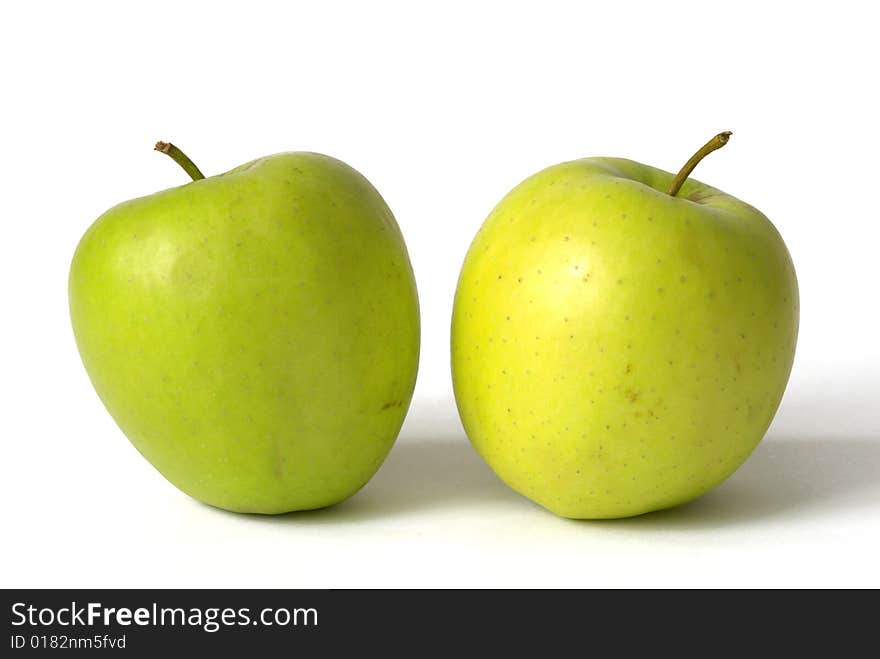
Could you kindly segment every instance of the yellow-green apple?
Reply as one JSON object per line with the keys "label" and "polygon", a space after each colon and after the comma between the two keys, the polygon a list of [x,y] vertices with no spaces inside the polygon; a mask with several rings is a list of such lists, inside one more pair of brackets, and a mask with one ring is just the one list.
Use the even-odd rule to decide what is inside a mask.
{"label": "yellow-green apple", "polygon": [[677,175],[621,158],[589,158],[552,166],[519,183],[492,211],[469,248],[458,282],[452,322],[453,387],[463,425],[476,450],[509,486],[559,515],[572,518],[610,518],[631,516],[687,502],[720,483],[743,463],[764,435],[783,395],[794,357],[799,315],[796,275],[786,246],[771,222],[754,207],[688,176],[700,158],[727,142],[730,133],[722,133],[700,150]]}
{"label": "yellow-green apple", "polygon": [[208,179],[174,146],[160,142],[156,148],[172,156],[195,179],[191,183],[117,205],[99,217],[80,240],[70,269],[69,298],[72,325],[84,365],[101,400],[129,440],[171,483],[198,500],[232,511],[274,513],[322,507],[344,500],[365,484],[383,462],[401,427],[414,388],[419,350],[418,294],[404,241],[392,213],[374,187],[354,169],[328,156],[302,152],[264,157]]}

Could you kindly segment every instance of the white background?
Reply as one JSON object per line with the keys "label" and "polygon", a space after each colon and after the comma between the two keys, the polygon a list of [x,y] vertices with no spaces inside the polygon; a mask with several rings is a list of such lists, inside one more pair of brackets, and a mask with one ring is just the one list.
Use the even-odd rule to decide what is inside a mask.
{"label": "white background", "polygon": [[[789,3],[623,2],[542,2],[530,3],[153,2],[134,10],[129,3],[6,3],[0,11],[2,248],[2,356],[0,586],[220,587],[503,586],[880,586],[880,358],[877,302],[878,186],[880,179],[877,18],[868,2]],[[517,181],[547,165],[583,156],[612,154],[675,170],[708,136],[733,129],[731,144],[702,163],[696,176],[762,209],[779,228],[795,260],[802,296],[801,332],[794,372],[779,414],[762,446],[730,480],[698,501],[674,510],[623,521],[573,522],[553,516],[503,486],[468,445],[450,397],[448,330],[455,281],[467,246],[489,210]],[[365,173],[390,204],[407,239],[423,306],[422,360],[414,404],[397,444],[380,472],[356,497],[330,510],[272,518],[232,515],[198,504],[168,485],[132,448],[102,407],[80,363],[68,324],[66,274],[77,239],[101,212],[121,201],[186,182],[181,169],[151,149],[157,138],[176,142],[209,174],[282,150],[315,150],[339,157]]]}

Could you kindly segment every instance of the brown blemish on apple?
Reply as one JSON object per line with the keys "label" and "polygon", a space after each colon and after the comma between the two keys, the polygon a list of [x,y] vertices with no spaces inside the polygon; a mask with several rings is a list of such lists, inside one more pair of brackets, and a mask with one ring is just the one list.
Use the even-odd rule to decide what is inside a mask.
{"label": "brown blemish on apple", "polygon": [[640,395],[639,392],[631,389],[625,391],[625,396],[630,403],[636,403],[638,400]]}
{"label": "brown blemish on apple", "polygon": [[393,408],[398,408],[403,405],[403,401],[397,400],[398,401],[393,401],[385,403],[380,410],[383,411]]}
{"label": "brown blemish on apple", "polygon": [[703,203],[704,201],[713,197],[713,195],[711,192],[704,190],[696,190],[686,197],[689,200],[695,203]]}

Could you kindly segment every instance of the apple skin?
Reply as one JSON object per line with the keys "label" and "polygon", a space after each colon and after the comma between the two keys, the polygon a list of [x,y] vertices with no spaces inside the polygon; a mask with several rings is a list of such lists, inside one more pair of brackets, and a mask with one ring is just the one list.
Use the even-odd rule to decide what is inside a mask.
{"label": "apple skin", "polygon": [[667,194],[673,174],[625,159],[589,158],[549,167],[519,184],[493,209],[468,250],[455,295],[451,339],[454,392],[465,431],[478,452],[507,485],[559,515],[571,518],[612,518],[632,516],[680,504],[697,497],[724,480],[743,463],[765,434],[783,395],[793,361],[798,327],[798,289],[792,261],[779,233],[759,210],[690,178],[675,198]]}
{"label": "apple skin", "polygon": [[217,507],[240,512],[275,513],[324,507],[344,500],[365,484],[380,466],[396,438],[409,405],[416,380],[420,335],[417,291],[404,240],[389,208],[365,177],[338,160],[315,153],[286,153],[255,160],[229,172],[120,204],[99,217],[78,244],[69,273],[69,304],[74,334],[86,370],[103,403],[132,443],[169,481],[194,498]]}

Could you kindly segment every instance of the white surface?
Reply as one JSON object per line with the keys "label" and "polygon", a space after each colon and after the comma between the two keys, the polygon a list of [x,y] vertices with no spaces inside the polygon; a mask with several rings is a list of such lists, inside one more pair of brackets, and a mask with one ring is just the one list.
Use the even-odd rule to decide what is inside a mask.
{"label": "white surface", "polygon": [[[871,3],[838,1],[834,6],[761,3],[594,3],[544,1],[525,6],[508,3],[299,3],[153,3],[138,11],[123,3],[21,3],[0,8],[0,60],[3,65],[3,236],[0,261],[3,409],[0,418],[0,488],[4,542],[0,546],[0,586],[797,586],[880,586],[880,363],[876,249],[880,238],[876,63],[880,60]],[[640,518],[614,522],[575,522],[558,519],[502,486],[466,443],[451,400],[447,333],[455,282],[464,252],[485,215],[509,188],[543,166],[588,155],[616,155],[674,170],[706,139],[723,128],[735,131],[730,145],[701,164],[696,177],[750,202],[774,220],[792,252],[801,285],[802,327],[794,373],[781,410],[765,442],[729,481],[692,505]],[[377,476],[354,498],[331,510],[274,518],[236,516],[207,508],[176,492],[135,452],[101,406],[78,359],[67,317],[66,272],[77,240],[96,216],[117,202],[185,182],[183,171],[150,149],[157,138],[177,142],[208,174],[223,171],[252,158],[281,150],[317,150],[340,157],[362,171],[386,197],[406,236],[418,281],[423,315],[423,354],[416,397],[398,444]]]}

